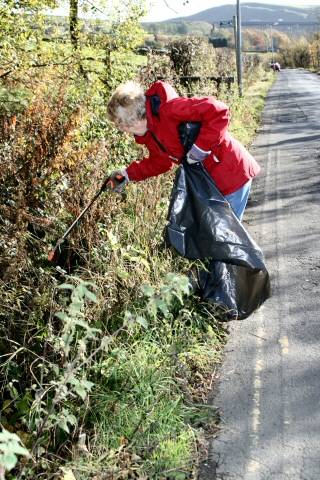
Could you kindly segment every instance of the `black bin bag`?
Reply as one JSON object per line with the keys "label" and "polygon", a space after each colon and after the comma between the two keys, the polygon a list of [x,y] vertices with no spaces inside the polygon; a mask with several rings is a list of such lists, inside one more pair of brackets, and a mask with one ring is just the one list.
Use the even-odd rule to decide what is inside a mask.
{"label": "black bin bag", "polygon": [[199,293],[203,300],[207,300],[221,307],[224,312],[224,320],[245,319],[270,296],[270,283],[262,252],[244,228],[234,213],[229,204],[217,188],[201,163],[190,165],[185,162],[178,168],[172,192],[165,235],[167,244],[173,247],[181,256],[191,259],[206,260],[207,268],[198,272],[197,279]]}

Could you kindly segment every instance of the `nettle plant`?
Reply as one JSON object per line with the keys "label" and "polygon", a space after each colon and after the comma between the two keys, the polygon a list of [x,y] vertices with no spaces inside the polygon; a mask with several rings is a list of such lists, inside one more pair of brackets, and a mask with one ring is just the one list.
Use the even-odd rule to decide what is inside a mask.
{"label": "nettle plant", "polygon": [[166,318],[172,315],[172,311],[177,305],[179,309],[183,305],[184,301],[183,296],[189,295],[191,287],[188,277],[171,273],[166,274],[166,283],[160,286],[158,291],[149,285],[142,285],[142,291],[144,295],[148,299],[145,306],[145,311],[148,316],[154,319],[160,313]]}
{"label": "nettle plant", "polygon": [[[69,277],[71,283],[64,283],[56,288],[69,294],[62,298],[66,307],[54,315],[62,324],[55,326],[52,318],[47,341],[53,351],[48,359],[43,357],[39,366],[41,374],[34,378],[36,382],[32,387],[34,399],[31,406],[27,422],[29,431],[33,436],[33,442],[28,441],[30,453],[23,445],[18,435],[4,430],[0,435],[0,480],[4,475],[15,467],[18,461],[18,456],[31,457],[33,462],[38,462],[64,442],[73,439],[78,432],[82,432],[78,439],[85,437],[86,424],[85,418],[90,406],[90,393],[96,385],[88,379],[94,376],[96,362],[109,356],[116,347],[116,337],[121,333],[156,328],[158,319],[173,319],[184,303],[184,299],[190,292],[190,283],[186,276],[169,273],[162,284],[156,287],[145,284],[141,289],[142,297],[136,306],[132,305],[132,311],[126,310],[123,315],[123,321],[119,328],[106,336],[101,329],[93,327],[89,317],[94,318],[95,311],[89,313],[88,302],[95,308],[95,304],[99,303],[95,284],[81,279],[75,276]],[[24,462],[19,469],[21,474],[26,473],[29,466]]]}
{"label": "nettle plant", "polygon": [[55,316],[61,321],[61,329],[59,334],[51,333],[50,341],[56,355],[61,358],[63,362],[51,363],[44,362],[42,367],[45,378],[51,379],[46,385],[40,381],[35,393],[35,398],[30,410],[30,423],[29,427],[37,437],[32,450],[36,455],[43,454],[43,447],[51,433],[57,428],[63,430],[66,434],[70,434],[70,427],[74,428],[77,424],[77,418],[73,413],[71,407],[76,398],[84,401],[94,384],[88,380],[86,376],[87,368],[100,350],[107,349],[111,338],[102,335],[102,331],[91,326],[85,311],[86,301],[97,302],[97,298],[91,289],[95,288],[94,284],[82,280],[76,277],[71,277],[77,284],[65,283],[59,286],[60,290],[70,290],[70,302],[64,311],[57,312]]}
{"label": "nettle plant", "polygon": [[[94,305],[98,303],[97,295],[92,291],[97,289],[94,283],[86,281],[74,276],[70,278],[73,283],[64,283],[57,288],[70,293],[65,309],[54,314],[62,322],[58,333],[53,333],[53,325],[48,340],[54,352],[51,358],[56,358],[56,362],[50,362],[43,358],[42,371],[42,380],[37,380],[39,385],[34,385],[34,400],[30,409],[28,430],[36,436],[31,451],[36,458],[53,449],[59,437],[59,432],[64,432],[64,439],[73,436],[77,428],[84,425],[86,412],[89,406],[90,399],[89,395],[95,384],[88,379],[93,371],[96,359],[109,355],[115,343],[116,338],[120,333],[141,327],[145,329],[159,316],[166,318],[172,317],[175,310],[183,305],[184,297],[190,293],[190,285],[187,277],[170,273],[165,276],[165,282],[156,289],[148,285],[142,286],[142,293],[143,297],[139,307],[134,308],[134,313],[128,310],[124,312],[123,322],[117,330],[106,336],[101,329],[92,327],[86,307],[88,302]],[[84,410],[79,409],[79,401],[85,406]],[[77,406],[77,417],[74,413]]]}

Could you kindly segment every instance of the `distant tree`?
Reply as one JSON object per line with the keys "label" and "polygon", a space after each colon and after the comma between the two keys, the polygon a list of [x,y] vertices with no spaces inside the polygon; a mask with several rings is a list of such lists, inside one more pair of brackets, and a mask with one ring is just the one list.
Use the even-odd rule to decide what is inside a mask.
{"label": "distant tree", "polygon": [[45,7],[52,7],[56,6],[56,0],[0,0],[0,78],[5,78],[37,61],[39,56],[38,43],[43,36],[45,25],[42,10]]}
{"label": "distant tree", "polygon": [[209,76],[217,74],[226,74],[225,68],[227,64],[225,60],[225,53],[221,51],[227,51],[226,55],[232,58],[232,55],[229,49],[216,49],[205,39],[202,37],[188,36],[180,40],[174,40],[169,45],[169,54],[173,68],[177,75],[182,76],[196,75],[199,76]]}
{"label": "distant tree", "polygon": [[295,68],[309,68],[312,63],[312,50],[310,47],[310,45],[306,39],[302,37],[302,38],[297,41],[286,48],[280,50],[279,54],[280,58],[279,59],[281,64],[288,67]]}
{"label": "distant tree", "polygon": [[177,29],[177,33],[182,34],[180,35],[184,35],[188,33],[188,27],[186,23],[187,22],[182,22],[178,24]]}
{"label": "distant tree", "polygon": [[275,31],[274,34],[274,40],[276,48],[280,49],[282,48],[286,48],[292,44],[292,40],[289,37],[285,32],[277,31]]}
{"label": "distant tree", "polygon": [[[125,79],[117,78],[113,68],[119,61],[121,55],[133,50],[141,44],[144,38],[144,32],[140,25],[140,19],[144,12],[139,2],[133,0],[132,2],[127,3],[127,7],[126,16],[113,21],[110,28],[109,32],[100,37],[99,42],[99,46],[103,48],[104,52],[104,57],[103,61],[105,68],[103,75],[100,78],[107,88],[107,91],[115,86],[116,83]],[[118,73],[119,73],[121,69],[117,69]]]}
{"label": "distant tree", "polygon": [[271,34],[272,36],[273,48],[276,50],[280,48],[284,48],[290,44],[290,39],[285,33],[276,31],[264,30],[260,30],[249,28],[243,30],[243,45],[244,49],[251,49],[260,51],[265,50],[271,50]]}
{"label": "distant tree", "polygon": [[69,11],[69,26],[71,43],[72,43],[74,49],[77,50],[79,45],[78,46],[79,38],[79,24],[78,11],[79,7],[78,0],[70,0]]}
{"label": "distant tree", "polygon": [[249,48],[256,50],[264,50],[266,49],[266,45],[264,33],[260,30],[252,30],[248,29],[244,31],[244,36],[248,38],[247,39],[249,44]]}
{"label": "distant tree", "polygon": [[295,67],[302,68],[307,68],[310,66],[311,62],[311,57],[310,48],[308,43],[305,39],[301,39],[294,48],[293,51],[293,56]]}

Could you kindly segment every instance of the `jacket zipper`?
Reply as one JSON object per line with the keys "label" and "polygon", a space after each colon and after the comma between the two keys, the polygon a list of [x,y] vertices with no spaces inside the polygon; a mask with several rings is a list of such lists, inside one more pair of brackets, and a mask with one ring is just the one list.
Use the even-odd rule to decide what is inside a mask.
{"label": "jacket zipper", "polygon": [[149,131],[150,133],[153,138],[159,147],[163,152],[168,153],[168,151],[165,147],[159,140],[155,134],[150,129]]}
{"label": "jacket zipper", "polygon": [[155,133],[150,130],[149,131],[152,137],[159,147],[163,152],[168,154],[169,157],[173,162],[178,163],[179,163],[179,160],[175,157],[171,156],[166,148],[160,141],[155,134]]}

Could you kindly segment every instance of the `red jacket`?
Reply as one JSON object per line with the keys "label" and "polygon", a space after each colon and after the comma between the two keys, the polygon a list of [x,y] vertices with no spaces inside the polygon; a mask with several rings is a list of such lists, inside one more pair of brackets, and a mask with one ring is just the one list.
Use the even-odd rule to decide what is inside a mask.
{"label": "red jacket", "polygon": [[[205,151],[212,151],[203,162],[206,169],[223,195],[227,195],[234,192],[259,173],[260,167],[252,156],[241,143],[234,139],[228,131],[229,119],[229,110],[227,106],[213,97],[195,97],[191,98],[179,97],[171,85],[160,81],[153,83],[146,93],[147,100],[146,107],[147,124],[148,130],[144,136],[134,136],[137,143],[146,145],[149,151],[149,156],[144,158],[140,161],[134,161],[126,168],[129,180],[138,181],[161,174],[171,169],[173,165],[181,163],[184,153],[179,137],[178,128],[180,123],[189,121],[201,122],[201,128],[195,145]],[[158,115],[152,114],[150,96],[158,95],[161,101]]]}

